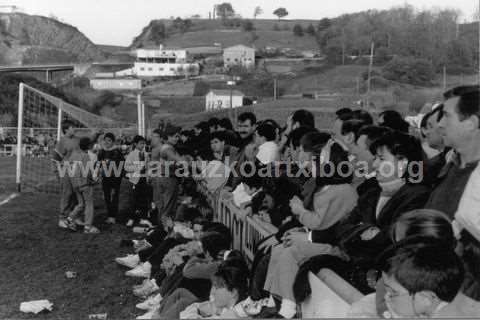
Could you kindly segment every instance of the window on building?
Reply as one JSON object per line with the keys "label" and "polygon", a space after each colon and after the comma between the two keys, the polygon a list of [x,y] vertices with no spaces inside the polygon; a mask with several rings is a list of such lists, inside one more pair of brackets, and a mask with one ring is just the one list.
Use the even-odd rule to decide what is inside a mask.
{"label": "window on building", "polygon": [[233,60],[236,62],[238,62],[238,59],[236,58]]}
{"label": "window on building", "polygon": [[175,69],[174,68],[170,68],[170,71],[175,71]]}
{"label": "window on building", "polygon": [[164,71],[164,68],[159,68],[159,71]]}
{"label": "window on building", "polygon": [[148,71],[153,71],[153,68],[148,68]]}
{"label": "window on building", "polygon": [[140,68],[141,71],[145,71],[145,68],[143,67]]}

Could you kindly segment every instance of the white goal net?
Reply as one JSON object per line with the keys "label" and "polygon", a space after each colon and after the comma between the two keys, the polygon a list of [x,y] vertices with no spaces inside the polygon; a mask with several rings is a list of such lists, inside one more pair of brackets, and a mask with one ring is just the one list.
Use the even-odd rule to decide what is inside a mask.
{"label": "white goal net", "polygon": [[[57,97],[48,94],[22,83],[19,88],[17,136],[16,146],[16,180],[18,191],[28,191],[54,193],[61,191],[55,164],[51,157],[51,152],[55,149],[55,144],[61,136],[62,122],[68,119],[74,122],[80,133],[88,134],[95,131],[109,131],[119,136],[126,134],[130,135],[140,133],[144,126],[141,118],[135,119],[130,123],[113,120],[109,118],[94,114],[68,103]],[[139,107],[138,116],[141,112]]]}

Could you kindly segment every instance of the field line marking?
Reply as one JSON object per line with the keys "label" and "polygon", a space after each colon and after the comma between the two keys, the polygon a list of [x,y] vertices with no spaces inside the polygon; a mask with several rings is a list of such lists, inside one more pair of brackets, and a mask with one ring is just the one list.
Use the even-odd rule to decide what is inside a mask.
{"label": "field line marking", "polygon": [[0,206],[2,206],[6,204],[15,198],[19,195],[18,193],[14,193],[10,195],[7,198],[0,202]]}

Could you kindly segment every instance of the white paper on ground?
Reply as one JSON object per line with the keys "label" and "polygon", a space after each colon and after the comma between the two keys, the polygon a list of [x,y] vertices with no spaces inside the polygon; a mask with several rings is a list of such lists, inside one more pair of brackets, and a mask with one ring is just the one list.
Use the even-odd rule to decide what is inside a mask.
{"label": "white paper on ground", "polygon": [[37,314],[42,311],[45,310],[52,311],[53,307],[53,303],[52,303],[47,300],[35,300],[37,301],[22,302],[20,305],[20,311],[26,313],[32,313]]}

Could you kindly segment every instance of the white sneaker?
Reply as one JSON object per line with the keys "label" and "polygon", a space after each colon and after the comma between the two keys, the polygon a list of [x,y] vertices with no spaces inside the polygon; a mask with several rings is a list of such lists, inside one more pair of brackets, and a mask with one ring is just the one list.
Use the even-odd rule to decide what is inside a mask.
{"label": "white sneaker", "polygon": [[160,306],[155,306],[155,307],[146,313],[142,315],[137,317],[136,319],[142,320],[145,319],[158,319],[159,317],[159,313],[158,313]]}
{"label": "white sneaker", "polygon": [[151,247],[152,247],[148,242],[148,241],[144,239],[142,240],[132,240],[133,242],[134,251],[137,253],[140,251],[147,249]]}
{"label": "white sneaker", "polygon": [[112,217],[108,217],[110,218],[107,218],[106,223],[109,224],[114,224],[116,223],[116,219]]}
{"label": "white sneaker", "polygon": [[140,264],[133,269],[129,271],[126,272],[125,275],[131,277],[150,278],[151,272],[151,264],[148,262],[144,262],[146,263]]}
{"label": "white sneaker", "polygon": [[134,224],[134,220],[133,219],[129,219],[127,223],[126,224],[127,227],[132,227]]}
{"label": "white sneaker", "polygon": [[155,306],[159,305],[163,298],[161,295],[162,294],[156,294],[151,296],[143,302],[136,305],[136,308],[147,311],[152,310]]}
{"label": "white sneaker", "polygon": [[77,219],[74,219],[75,224],[81,226],[85,226],[85,222],[81,219],[79,218],[75,218]]}
{"label": "white sneaker", "polygon": [[133,290],[142,288],[143,287],[147,285],[147,283],[151,280],[149,279],[144,279],[142,283],[142,284],[132,286]]}
{"label": "white sneaker", "polygon": [[140,288],[136,288],[132,291],[135,296],[144,298],[149,296],[151,295],[160,289],[156,283],[156,279],[152,279],[146,283],[145,284],[145,285]]}
{"label": "white sneaker", "polygon": [[67,219],[63,218],[61,218],[60,220],[59,218],[58,227],[65,229],[68,229],[69,228],[68,226]]}
{"label": "white sneaker", "polygon": [[140,262],[140,258],[138,255],[134,254],[130,254],[125,257],[117,258],[114,261],[121,265],[125,266],[131,269],[135,268]]}
{"label": "white sneaker", "polygon": [[149,221],[145,219],[141,219],[139,223],[140,225],[150,227],[148,228],[153,228],[153,224]]}

